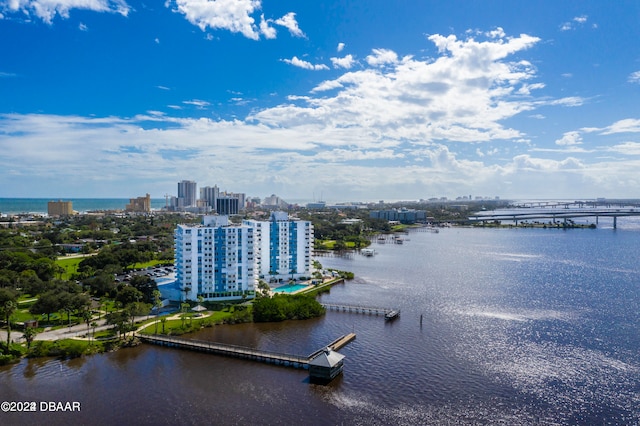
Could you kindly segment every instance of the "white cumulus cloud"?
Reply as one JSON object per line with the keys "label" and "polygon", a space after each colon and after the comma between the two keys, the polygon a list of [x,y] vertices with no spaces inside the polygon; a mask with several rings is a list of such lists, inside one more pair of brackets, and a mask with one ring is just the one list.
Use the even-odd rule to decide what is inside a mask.
{"label": "white cumulus cloud", "polygon": [[640,71],[636,71],[636,72],[631,73],[628,78],[628,81],[632,83],[640,83]]}
{"label": "white cumulus cloud", "polygon": [[51,24],[57,15],[64,19],[69,18],[71,10],[75,9],[86,10],[97,12],[103,12],[118,13],[126,17],[132,8],[123,0],[9,0],[0,3],[0,11],[14,13],[19,12],[30,16],[34,16],[49,24]]}
{"label": "white cumulus cloud", "polygon": [[264,14],[260,14],[260,20],[257,25],[253,15],[262,8],[262,0],[168,0],[166,6],[174,6],[174,11],[183,14],[188,21],[204,31],[208,29],[229,31],[233,33],[239,33],[252,40],[259,40],[261,35],[268,39],[275,39],[278,33],[272,24],[282,26],[288,29],[291,34],[297,37],[306,37],[299,27],[294,13],[290,12],[278,19],[265,19]]}
{"label": "white cumulus cloud", "polygon": [[331,61],[335,69],[336,68],[340,68],[349,69],[354,65],[355,61],[352,55],[350,54],[344,57],[340,58],[334,57],[330,58]]}
{"label": "white cumulus cloud", "polygon": [[394,64],[398,62],[398,58],[397,54],[393,51],[388,49],[373,49],[372,54],[366,57],[367,63],[372,66],[376,66],[388,64]]}
{"label": "white cumulus cloud", "polygon": [[301,60],[295,56],[290,59],[283,59],[283,62],[301,68],[311,70],[325,70],[330,69],[326,65],[322,64],[313,64],[307,61]]}
{"label": "white cumulus cloud", "polygon": [[582,137],[580,133],[576,131],[571,131],[565,133],[562,138],[555,141],[556,144],[562,146],[571,146],[578,145],[582,144]]}
{"label": "white cumulus cloud", "polygon": [[245,37],[256,40],[260,38],[256,27],[254,18],[250,15],[261,8],[261,0],[176,0],[172,2],[177,8],[177,12],[184,14],[187,20],[204,31],[208,28],[215,29],[221,29],[236,33],[242,33]]}
{"label": "white cumulus cloud", "polygon": [[290,12],[285,15],[277,20],[273,21],[276,24],[284,27],[288,29],[291,35],[298,37],[305,37],[304,33],[299,27],[295,17],[296,13]]}
{"label": "white cumulus cloud", "polygon": [[640,133],[640,119],[628,118],[619,120],[612,124],[606,127],[602,128],[593,127],[591,128],[582,128],[581,130],[585,132],[597,132],[603,135],[609,135],[621,133]]}
{"label": "white cumulus cloud", "polygon": [[[575,29],[580,26],[583,26],[588,20],[588,16],[586,15],[581,15],[573,18],[571,21],[565,22],[560,26],[560,30],[563,31],[567,31]],[[597,24],[593,24],[592,28],[597,28]]]}
{"label": "white cumulus cloud", "polygon": [[270,26],[268,21],[264,19],[264,13],[261,17],[261,18],[259,26],[260,28],[260,32],[268,39],[275,39],[277,35],[277,33],[276,29]]}

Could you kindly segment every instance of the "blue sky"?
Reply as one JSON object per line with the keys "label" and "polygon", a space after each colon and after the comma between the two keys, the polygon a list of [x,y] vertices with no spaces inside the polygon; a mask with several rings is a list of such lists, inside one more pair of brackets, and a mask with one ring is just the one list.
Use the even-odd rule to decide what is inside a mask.
{"label": "blue sky", "polygon": [[134,197],[149,193],[155,198],[177,193],[177,182],[184,179],[261,198],[274,193],[289,200],[323,198],[330,201],[415,199],[466,195],[511,198],[640,198],[640,3],[636,1],[393,1],[179,0],[156,1],[102,0],[0,0],[0,109],[0,197]]}

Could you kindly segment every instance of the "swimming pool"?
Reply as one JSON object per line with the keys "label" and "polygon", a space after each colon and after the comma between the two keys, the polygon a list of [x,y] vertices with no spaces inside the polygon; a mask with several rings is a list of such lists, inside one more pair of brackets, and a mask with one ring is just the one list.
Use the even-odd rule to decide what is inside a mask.
{"label": "swimming pool", "polygon": [[291,293],[304,289],[308,287],[308,285],[302,284],[295,284],[293,285],[285,285],[278,288],[273,289],[274,292],[281,293]]}

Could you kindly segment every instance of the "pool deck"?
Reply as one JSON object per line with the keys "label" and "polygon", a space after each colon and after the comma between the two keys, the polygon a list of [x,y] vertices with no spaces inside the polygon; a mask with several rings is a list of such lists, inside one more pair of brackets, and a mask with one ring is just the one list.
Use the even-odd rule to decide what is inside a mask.
{"label": "pool deck", "polygon": [[[307,290],[313,284],[296,284],[292,285],[286,284],[285,285],[272,289],[272,292],[276,293],[287,294],[295,294],[302,291]],[[289,291],[288,287],[299,287],[292,291]]]}

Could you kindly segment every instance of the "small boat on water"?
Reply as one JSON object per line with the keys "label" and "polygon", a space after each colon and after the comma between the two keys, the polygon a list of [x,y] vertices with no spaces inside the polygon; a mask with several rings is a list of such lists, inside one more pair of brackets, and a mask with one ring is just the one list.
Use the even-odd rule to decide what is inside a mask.
{"label": "small boat on water", "polygon": [[399,237],[398,236],[395,240],[395,243],[398,244],[403,244],[403,239],[402,239]]}
{"label": "small boat on water", "polygon": [[400,315],[400,311],[398,310],[392,310],[385,313],[385,321],[390,321],[395,319]]}
{"label": "small boat on water", "polygon": [[363,248],[365,249],[361,249],[361,254],[363,254],[365,256],[370,257],[374,255],[375,254],[375,250],[370,248]]}

